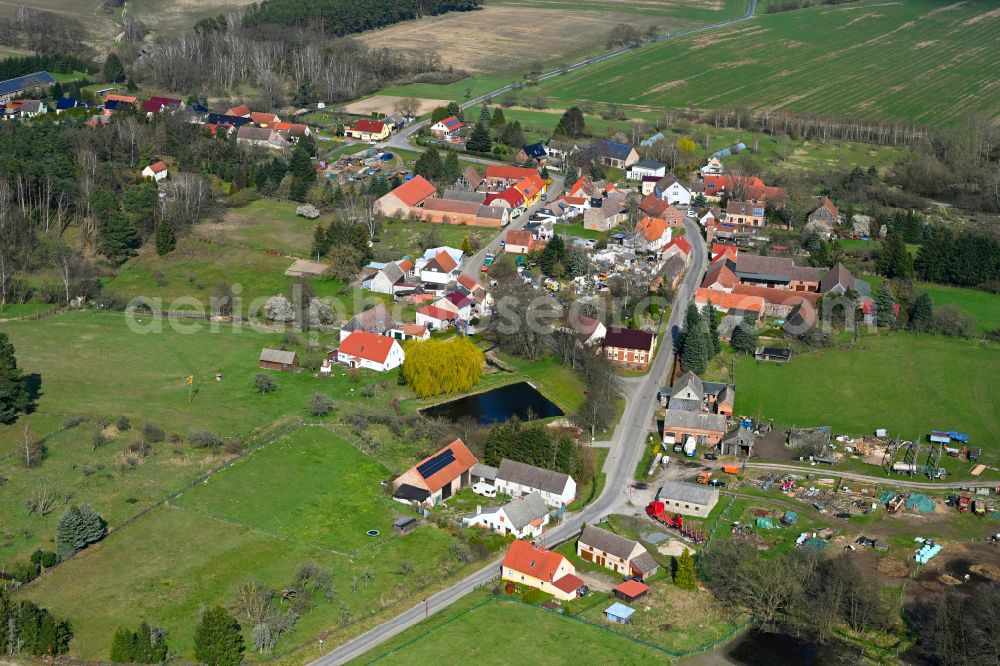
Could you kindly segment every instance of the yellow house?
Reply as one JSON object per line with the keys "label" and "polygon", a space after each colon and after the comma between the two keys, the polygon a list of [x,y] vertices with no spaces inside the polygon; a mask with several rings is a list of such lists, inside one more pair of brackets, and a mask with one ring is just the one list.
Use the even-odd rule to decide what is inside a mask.
{"label": "yellow house", "polygon": [[511,545],[501,565],[501,579],[535,588],[552,595],[559,600],[566,601],[574,599],[582,594],[586,587],[583,581],[575,575],[575,566],[562,555],[523,540],[516,540]]}
{"label": "yellow house", "polygon": [[366,119],[359,119],[352,128],[345,128],[345,134],[350,137],[365,141],[380,141],[389,137],[391,133],[391,129],[388,124],[378,120]]}
{"label": "yellow house", "polygon": [[527,176],[514,185],[514,188],[524,196],[525,200],[525,206],[528,207],[538,202],[541,197],[547,190],[547,183],[536,173]]}

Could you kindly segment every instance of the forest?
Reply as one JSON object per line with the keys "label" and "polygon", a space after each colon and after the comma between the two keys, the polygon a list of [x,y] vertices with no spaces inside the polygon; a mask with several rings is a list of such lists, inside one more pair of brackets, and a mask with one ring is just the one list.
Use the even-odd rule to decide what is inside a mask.
{"label": "forest", "polygon": [[244,26],[249,27],[265,24],[274,24],[292,27],[319,27],[324,34],[332,36],[343,36],[389,25],[427,15],[437,15],[452,11],[467,11],[477,9],[482,5],[482,0],[265,0],[244,18]]}

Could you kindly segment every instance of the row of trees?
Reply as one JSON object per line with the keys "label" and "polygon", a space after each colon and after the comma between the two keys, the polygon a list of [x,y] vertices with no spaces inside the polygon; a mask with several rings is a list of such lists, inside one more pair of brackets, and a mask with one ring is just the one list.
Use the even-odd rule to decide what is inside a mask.
{"label": "row of trees", "polygon": [[73,635],[69,622],[55,617],[47,610],[27,600],[16,601],[11,599],[6,589],[0,587],[0,653],[9,655],[20,654],[39,656],[57,655],[66,653]]}
{"label": "row of trees", "polygon": [[959,232],[942,225],[933,225],[928,228],[927,238],[921,245],[913,262],[914,271],[920,279],[937,283],[985,289],[996,292],[1000,291],[1000,240],[986,231],[970,230]]}
{"label": "row of trees", "polygon": [[686,310],[684,327],[677,341],[677,349],[680,360],[681,369],[686,372],[690,371],[699,374],[705,372],[709,360],[717,356],[721,349],[716,311],[711,302],[707,303],[701,312],[692,301]]}
{"label": "row of trees", "polygon": [[381,27],[427,15],[437,15],[453,11],[467,11],[477,9],[483,4],[481,0],[265,0],[248,13],[243,21],[245,27],[255,27],[268,23],[294,27],[309,26],[331,36],[341,36]]}
{"label": "row of trees", "polygon": [[31,399],[26,385],[24,375],[18,367],[15,349],[6,332],[0,331],[0,423],[11,424],[15,422],[20,414],[27,412],[31,403]]}
{"label": "row of trees", "polygon": [[168,652],[168,648],[165,638],[165,632],[158,627],[152,626],[143,621],[135,631],[121,626],[116,632],[112,640],[110,655],[110,661],[117,663],[152,664],[165,662]]}
{"label": "row of trees", "polygon": [[579,447],[570,437],[563,435],[544,425],[527,423],[514,418],[506,422],[493,427],[488,434],[485,444],[485,463],[498,467],[504,458],[513,460],[569,474],[579,483],[587,483],[595,476],[593,453],[585,447]]}

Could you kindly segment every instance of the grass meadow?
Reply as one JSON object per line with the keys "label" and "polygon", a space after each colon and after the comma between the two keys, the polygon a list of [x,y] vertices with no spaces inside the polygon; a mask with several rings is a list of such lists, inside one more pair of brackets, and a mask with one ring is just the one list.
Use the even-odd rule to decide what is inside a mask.
{"label": "grass meadow", "polygon": [[[330,599],[316,598],[315,607],[303,614],[293,633],[280,641],[277,656],[302,664],[304,653],[289,654],[301,646],[314,647],[316,635],[326,630],[332,645],[362,630],[363,622],[387,607],[416,602],[423,588],[437,584],[458,568],[448,550],[454,538],[428,523],[402,538],[392,534],[392,520],[407,510],[382,493],[380,482],[389,476],[386,469],[325,428],[305,426],[256,451],[133,524],[45,575],[23,593],[72,621],[75,635],[71,653],[86,659],[106,658],[114,627],[144,618],[167,629],[170,646],[181,655],[190,655],[196,613],[200,606],[232,603],[238,583],[254,578],[277,590],[291,586],[300,565],[311,562],[332,572],[336,594]],[[352,580],[370,566],[376,578],[352,591]],[[400,564],[407,559],[418,565],[413,574],[400,574]],[[349,609],[351,622],[343,623],[343,608]],[[369,529],[380,530],[378,538],[365,535]]]}
{"label": "grass meadow", "polygon": [[1000,295],[982,291],[921,282],[914,285],[917,292],[925,291],[929,294],[935,307],[940,307],[944,305],[953,305],[975,319],[977,329],[983,332],[993,331],[1000,328]]}
{"label": "grass meadow", "polygon": [[993,379],[1000,374],[1000,346],[986,342],[901,333],[863,338],[852,346],[795,355],[789,364],[759,363],[747,356],[736,361],[737,413],[773,419],[776,425],[801,427],[831,425],[837,433],[872,434],[876,428],[887,428],[890,434],[909,439],[926,436],[932,429],[952,429],[971,434],[971,440],[995,457],[995,444],[1000,438],[1000,417],[997,412],[1000,390]]}

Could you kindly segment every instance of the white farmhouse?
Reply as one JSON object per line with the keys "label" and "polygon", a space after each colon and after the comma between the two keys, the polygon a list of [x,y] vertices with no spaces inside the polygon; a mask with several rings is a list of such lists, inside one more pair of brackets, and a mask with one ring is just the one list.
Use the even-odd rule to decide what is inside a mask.
{"label": "white farmhouse", "polygon": [[538,539],[549,521],[549,509],[538,493],[532,493],[524,497],[513,500],[504,506],[484,509],[478,506],[476,514],[463,518],[463,523],[468,526],[485,528],[500,535],[512,535],[520,539]]}
{"label": "white farmhouse", "polygon": [[402,348],[396,340],[390,337],[376,334],[361,330],[355,330],[342,341],[337,352],[337,360],[353,368],[365,368],[380,372],[390,371],[398,367],[403,363],[405,356]]}
{"label": "white farmhouse", "polygon": [[576,496],[576,484],[572,477],[566,474],[507,459],[503,459],[496,475],[495,487],[498,492],[514,497],[519,497],[536,491],[548,506],[562,507],[572,503]]}

